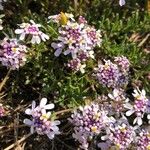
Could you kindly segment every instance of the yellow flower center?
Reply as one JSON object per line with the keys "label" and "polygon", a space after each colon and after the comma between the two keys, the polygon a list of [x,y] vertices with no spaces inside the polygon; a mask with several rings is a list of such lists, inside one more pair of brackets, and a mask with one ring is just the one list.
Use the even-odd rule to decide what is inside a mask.
{"label": "yellow flower center", "polygon": [[43,119],[49,119],[49,115],[45,114],[44,114],[40,117],[41,121]]}
{"label": "yellow flower center", "polygon": [[146,150],[150,150],[150,143],[146,148]]}
{"label": "yellow flower center", "polygon": [[16,52],[17,50],[17,48],[11,48],[13,52]]}
{"label": "yellow flower center", "polygon": [[94,127],[91,127],[92,132],[96,132],[97,131],[97,127],[96,126],[92,126]]}

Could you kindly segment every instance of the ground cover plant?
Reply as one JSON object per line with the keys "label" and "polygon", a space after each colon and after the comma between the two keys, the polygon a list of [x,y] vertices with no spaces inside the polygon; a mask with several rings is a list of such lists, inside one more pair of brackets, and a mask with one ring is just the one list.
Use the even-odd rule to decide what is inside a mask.
{"label": "ground cover plant", "polygon": [[55,150],[59,149],[66,150],[75,150],[79,149],[88,150],[150,150],[150,44],[150,21],[149,8],[150,2],[145,0],[76,0],[72,1],[66,0],[7,0],[0,0],[0,7],[0,92],[0,149],[8,150],[12,149],[19,150]]}

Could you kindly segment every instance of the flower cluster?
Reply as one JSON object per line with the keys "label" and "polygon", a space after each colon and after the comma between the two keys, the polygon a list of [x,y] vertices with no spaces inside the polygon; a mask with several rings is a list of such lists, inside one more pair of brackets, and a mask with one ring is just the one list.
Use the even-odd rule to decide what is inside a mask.
{"label": "flower cluster", "polygon": [[[121,120],[116,120],[116,121],[110,124],[109,128],[107,128],[106,133],[107,133],[106,135],[101,137],[103,141],[104,140],[110,141],[106,143],[109,143],[109,147],[114,147],[116,149],[121,150],[125,150],[130,147],[130,144],[134,142],[134,138],[136,137],[135,129],[131,126],[128,124],[127,120],[126,120],[123,118],[119,119]],[[99,147],[101,147],[101,143],[99,143]]]}
{"label": "flower cluster", "polygon": [[90,104],[92,105],[87,105],[83,107],[79,107],[79,109],[77,110],[72,114],[70,119],[69,119],[71,123],[75,126],[74,129],[73,137],[82,145],[79,146],[83,149],[88,149],[89,144],[88,142],[92,139],[94,135],[98,135],[107,122],[106,112],[100,108],[97,104]]}
{"label": "flower cluster", "polygon": [[55,135],[56,134],[60,134],[59,128],[56,126],[60,124],[60,121],[56,120],[54,121],[51,116],[51,112],[46,112],[46,110],[49,110],[54,108],[54,104],[47,104],[46,106],[47,100],[46,98],[42,98],[39,106],[36,107],[36,104],[34,100],[32,103],[32,107],[31,109],[27,109],[25,112],[26,114],[31,116],[32,118],[32,120],[26,119],[25,118],[24,123],[30,126],[31,126],[31,133],[34,133],[34,128],[38,134],[42,135],[46,134],[47,135],[49,139],[53,139]]}
{"label": "flower cluster", "polygon": [[15,32],[16,34],[20,34],[20,40],[24,40],[26,36],[31,39],[31,43],[34,44],[38,43],[36,44],[38,44],[42,41],[40,40],[45,41],[49,39],[49,36],[44,33],[38,29],[42,26],[40,24],[36,24],[33,20],[30,20],[30,23],[23,23],[19,25],[21,29],[16,29]]}
{"label": "flower cluster", "polygon": [[5,112],[5,111],[2,104],[0,102],[0,117],[3,117]]}
{"label": "flower cluster", "polygon": [[0,60],[2,63],[2,65],[6,66],[14,70],[19,68],[19,67],[24,65],[26,61],[26,57],[27,47],[25,45],[19,44],[20,43],[16,40],[18,39],[10,39],[4,38],[1,43],[0,46],[1,46],[0,49]]}
{"label": "flower cluster", "polygon": [[71,55],[72,59],[72,60],[68,62],[67,67],[75,71],[82,70],[85,66],[85,62],[90,58],[94,59],[94,52],[93,50],[95,46],[100,46],[101,44],[101,37],[100,30],[96,30],[95,28],[88,25],[87,22],[84,17],[80,16],[78,22],[75,21],[72,14],[71,13],[69,18],[67,13],[67,15],[66,15],[62,13],[60,15],[49,17],[56,21],[57,22],[63,22],[63,24],[61,23],[59,28],[58,30],[59,34],[57,40],[50,45],[56,50],[54,54],[57,58],[62,52],[65,55]]}
{"label": "flower cluster", "polygon": [[150,148],[150,133],[147,131],[142,129],[139,134],[136,138],[136,140],[137,150],[149,150]]}
{"label": "flower cluster", "polygon": [[150,105],[149,107],[150,100],[146,97],[146,93],[145,90],[140,91],[139,89],[135,89],[133,95],[135,99],[134,100],[134,101],[132,105],[128,99],[127,103],[123,106],[127,109],[129,109],[126,113],[127,116],[129,116],[133,114],[134,113],[136,117],[133,122],[133,124],[137,123],[138,125],[142,125],[143,122],[142,119],[144,116],[144,114],[147,114],[147,119],[150,119]]}
{"label": "flower cluster", "polygon": [[116,114],[119,115],[124,111],[124,105],[128,99],[127,100],[126,95],[123,89],[114,89],[111,95],[111,93],[108,94],[109,99],[110,97],[110,102],[109,113],[112,115]]}
{"label": "flower cluster", "polygon": [[96,74],[97,78],[102,85],[107,87],[116,88],[121,87],[127,84],[128,83],[128,79],[129,67],[130,64],[127,58],[123,56],[119,57],[115,57],[114,63],[113,63],[109,60],[105,60],[105,64],[99,64],[97,69],[96,67],[96,72],[97,72]]}

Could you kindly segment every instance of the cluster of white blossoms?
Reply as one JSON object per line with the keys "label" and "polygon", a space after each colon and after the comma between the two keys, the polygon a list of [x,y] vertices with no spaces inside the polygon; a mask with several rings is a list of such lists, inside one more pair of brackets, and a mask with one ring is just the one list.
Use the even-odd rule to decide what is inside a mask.
{"label": "cluster of white blossoms", "polygon": [[105,64],[98,64],[98,68],[95,68],[96,72],[96,76],[100,84],[104,85],[103,86],[114,88],[122,87],[128,83],[129,73],[130,63],[128,59],[124,56],[118,56],[120,57],[115,57],[114,59],[114,63],[109,60],[104,60]]}
{"label": "cluster of white blossoms", "polygon": [[57,125],[61,124],[59,123],[61,122],[57,120],[53,120],[51,114],[51,112],[50,111],[46,112],[48,111],[46,110],[50,110],[54,108],[54,104],[45,104],[47,103],[47,99],[46,98],[42,98],[40,103],[37,107],[35,101],[32,102],[32,108],[30,109],[26,109],[25,114],[26,112],[26,114],[31,116],[32,120],[28,119],[24,119],[24,123],[28,125],[29,126],[31,126],[31,133],[34,133],[34,129],[38,134],[43,135],[47,135],[49,139],[53,139],[55,135],[60,134],[60,133],[59,129]]}
{"label": "cluster of white blossoms", "polygon": [[79,70],[83,73],[84,73],[84,69],[86,65],[86,61],[91,58],[94,59],[94,50],[93,52],[94,47],[99,46],[100,46],[102,41],[101,39],[101,35],[100,30],[96,30],[93,26],[88,25],[87,22],[84,17],[80,16],[77,22],[75,20],[72,14],[67,14],[61,13],[61,14],[53,16],[50,16],[51,21],[58,23],[59,27],[58,32],[58,38],[51,45],[55,50],[55,51],[54,55],[57,57],[62,53],[65,55],[70,55],[72,59],[68,61],[68,65],[67,63],[68,68],[69,68],[74,71],[79,71]]}
{"label": "cluster of white blossoms", "polygon": [[0,49],[0,62],[1,62],[3,66],[5,66],[14,70],[17,69],[19,69],[19,67],[24,65],[27,59],[26,58],[27,48],[26,46],[19,43],[17,39],[11,39],[5,38],[1,41],[0,46],[1,46]]}
{"label": "cluster of white blossoms", "polygon": [[39,29],[41,26],[41,24],[37,24],[32,20],[30,20],[30,23],[23,23],[19,25],[20,29],[16,29],[15,32],[16,34],[20,34],[20,38],[18,39],[23,40],[27,37],[27,38],[31,39],[31,43],[34,44],[38,43],[36,44],[38,44],[42,41],[40,40],[45,41],[49,39],[49,36],[44,33]]}
{"label": "cluster of white blossoms", "polygon": [[147,119],[150,120],[150,100],[146,97],[146,93],[145,90],[140,91],[139,89],[135,89],[133,94],[134,98],[134,102],[132,102],[128,99],[127,103],[123,106],[127,109],[129,109],[126,113],[127,116],[129,116],[133,114],[135,114],[136,118],[134,119],[133,124],[137,124],[136,123],[139,125],[142,125],[143,121],[142,120],[144,116],[145,113],[147,115]]}
{"label": "cluster of white blossoms", "polygon": [[80,148],[87,150],[88,150],[90,140],[91,142],[94,136],[99,134],[101,131],[106,125],[108,121],[108,119],[106,115],[108,113],[101,109],[100,109],[99,105],[95,104],[90,104],[92,105],[87,105],[83,107],[79,107],[71,116],[70,121],[74,126],[74,131],[73,136],[80,144]]}

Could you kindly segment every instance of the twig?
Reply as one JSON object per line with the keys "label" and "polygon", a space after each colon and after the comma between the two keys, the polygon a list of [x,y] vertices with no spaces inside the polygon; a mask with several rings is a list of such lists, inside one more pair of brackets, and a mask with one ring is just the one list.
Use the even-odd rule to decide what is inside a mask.
{"label": "twig", "polygon": [[63,113],[70,112],[74,109],[65,109],[67,110],[62,110],[55,113],[55,115],[62,114]]}
{"label": "twig", "polygon": [[10,68],[2,82],[0,84],[0,92],[2,89],[9,77],[9,75],[11,71],[11,70]]}
{"label": "twig", "polygon": [[150,35],[150,34],[146,34],[148,35],[138,44],[138,47],[140,47],[146,42]]}
{"label": "twig", "polygon": [[[1,135],[14,129],[14,127],[10,127],[10,128],[5,130],[2,128],[6,128],[5,127],[4,125],[1,129],[3,129],[3,131],[4,132],[0,132],[0,136]],[[17,126],[17,128],[20,128],[28,126],[24,124],[22,125]]]}
{"label": "twig", "polygon": [[21,143],[26,140],[26,139],[32,135],[31,133],[29,134],[28,134],[19,140],[15,142],[17,143],[12,144],[3,150],[9,150],[15,147],[16,145]]}

